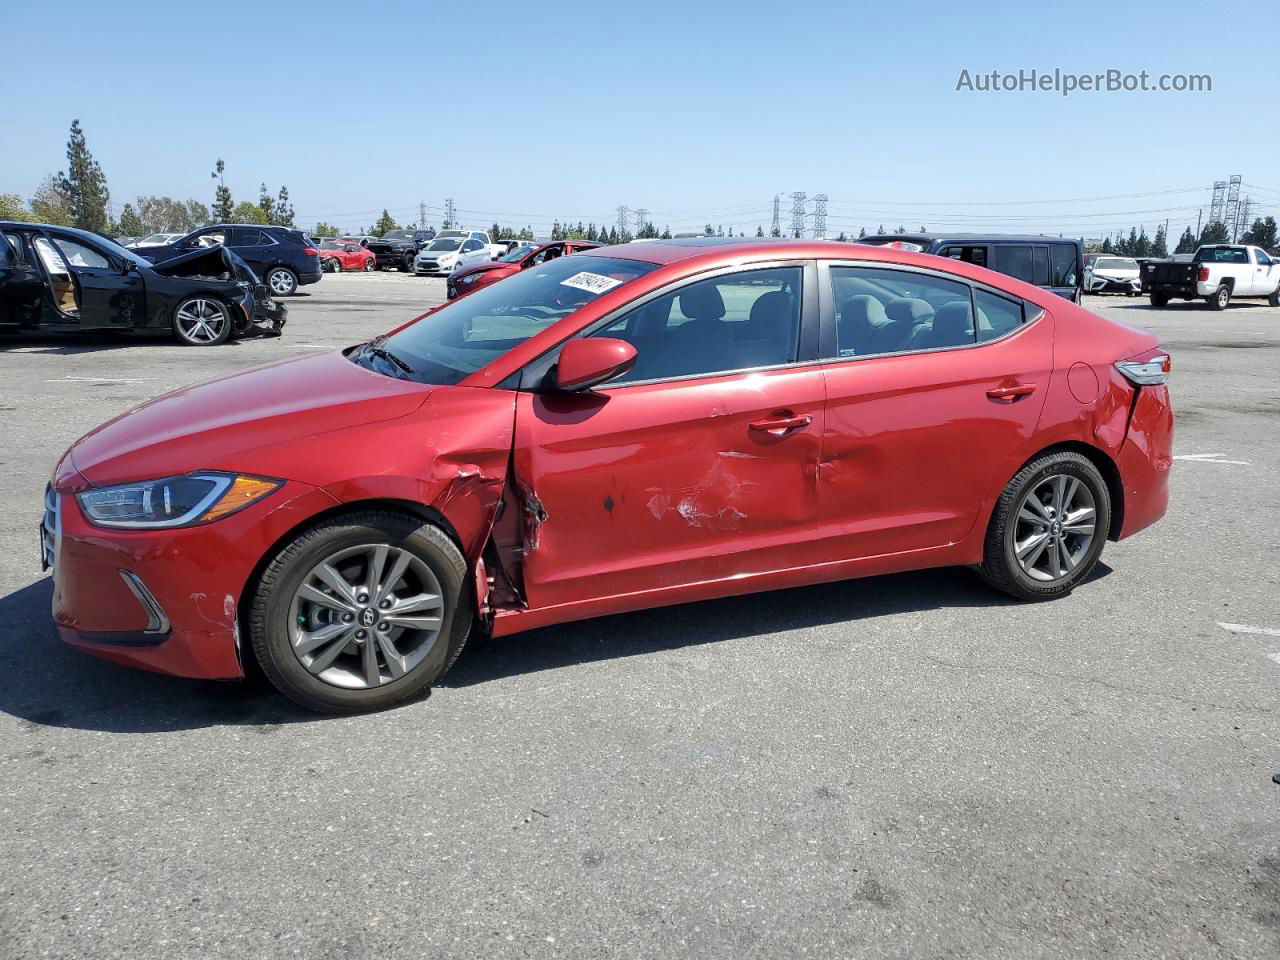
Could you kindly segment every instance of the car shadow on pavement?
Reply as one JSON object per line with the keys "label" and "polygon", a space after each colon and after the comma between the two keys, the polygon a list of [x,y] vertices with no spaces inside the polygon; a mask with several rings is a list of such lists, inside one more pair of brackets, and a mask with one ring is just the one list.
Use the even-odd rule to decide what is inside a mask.
{"label": "car shadow on pavement", "polygon": [[[1002,607],[1021,603],[984,585],[971,570],[944,568],[795,588],[667,607],[576,622],[501,638],[473,638],[453,669],[438,684],[444,688],[464,687],[506,677],[575,665],[764,635],[803,631],[835,623],[858,622],[860,636],[873,637],[878,617],[946,608]],[[1086,583],[1109,575],[1112,569],[1100,561]],[[802,645],[803,636],[791,641]]]}
{"label": "car shadow on pavement", "polygon": [[222,725],[253,726],[319,720],[324,717],[303,710],[270,689],[264,681],[233,682],[189,680],[121,667],[74,650],[61,641],[50,617],[52,578],[45,577],[0,599],[0,711],[33,725],[113,732],[163,732]]}
{"label": "car shadow on pavement", "polygon": [[[878,617],[946,608],[1002,607],[1019,603],[988,588],[966,569],[940,569],[798,588],[679,605],[543,628],[503,639],[475,637],[439,687],[464,688],[512,676],[770,634],[784,634],[842,622],[858,622],[860,637],[873,637]],[[171,677],[122,667],[76,651],[61,642],[49,616],[52,582],[47,576],[0,599],[0,710],[31,725],[113,732],[162,732],[225,725],[257,726],[322,721],[326,718],[295,706],[257,677],[241,682],[202,681]],[[1107,576],[1112,569],[1100,562],[1089,580]],[[423,702],[429,692],[399,706]]]}

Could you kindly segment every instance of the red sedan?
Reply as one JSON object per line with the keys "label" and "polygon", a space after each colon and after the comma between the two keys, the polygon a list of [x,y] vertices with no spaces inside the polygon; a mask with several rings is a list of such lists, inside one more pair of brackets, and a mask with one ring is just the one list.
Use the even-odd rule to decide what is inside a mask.
{"label": "red sedan", "polygon": [[376,263],[374,254],[358,243],[339,239],[325,239],[320,241],[317,248],[323,268],[329,272],[356,271],[373,271]]}
{"label": "red sedan", "polygon": [[1035,286],[959,261],[879,247],[813,242],[680,240],[626,245],[554,259],[352,349],[291,359],[224,377],[147,402],[76,441],[57,466],[44,521],[45,561],[54,567],[53,616],[66,642],[117,662],[190,677],[239,678],[252,657],[282,692],[307,707],[335,713],[387,706],[436,682],[455,661],[473,627],[499,636],[592,616],[660,605],[927,567],[970,565],[993,587],[1028,601],[1063,596],[1090,576],[1108,539],[1125,539],[1166,512],[1173,420],[1166,380],[1171,361],[1152,333],[1108,321]]}
{"label": "red sedan", "polygon": [[456,271],[447,278],[447,297],[451,300],[483,288],[499,280],[558,257],[602,246],[596,241],[556,241],[538,246],[518,246],[496,261],[473,265]]}

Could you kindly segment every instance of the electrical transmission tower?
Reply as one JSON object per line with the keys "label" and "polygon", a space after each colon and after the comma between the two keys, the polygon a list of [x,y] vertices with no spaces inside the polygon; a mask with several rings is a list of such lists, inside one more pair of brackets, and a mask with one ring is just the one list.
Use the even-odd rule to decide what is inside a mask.
{"label": "electrical transmission tower", "polygon": [[1225,223],[1225,198],[1227,183],[1223,181],[1216,181],[1213,186],[1209,223]]}
{"label": "electrical transmission tower", "polygon": [[770,232],[770,236],[775,237],[781,236],[780,223],[780,195],[776,193],[773,199],[772,218]]}
{"label": "electrical transmission tower", "polygon": [[649,210],[645,208],[637,208],[633,215],[636,228],[634,234],[638,236],[648,222]]}
{"label": "electrical transmission tower", "polygon": [[1237,238],[1251,229],[1252,206],[1252,202],[1250,197],[1246,195],[1240,202],[1236,229],[1232,235],[1232,242],[1236,242]]}
{"label": "electrical transmission tower", "polygon": [[625,205],[620,205],[616,208],[617,218],[617,228],[619,239],[626,235],[629,221],[630,208]]}
{"label": "electrical transmission tower", "polygon": [[814,196],[813,227],[813,238],[818,239],[826,239],[827,202],[829,197],[824,193]]}
{"label": "electrical transmission tower", "polygon": [[425,229],[426,225],[426,206],[424,201],[420,201],[419,208],[419,214],[418,229]]}
{"label": "electrical transmission tower", "polygon": [[454,198],[450,197],[445,199],[445,225],[448,227],[456,227]]}
{"label": "electrical transmission tower", "polygon": [[1242,177],[1234,174],[1229,180],[1224,221],[1233,242],[1238,225],[1239,215],[1239,196]]}
{"label": "electrical transmission tower", "polygon": [[791,220],[791,236],[798,237],[803,236],[804,222],[806,214],[805,208],[806,194],[802,192],[794,192],[790,195],[792,199]]}

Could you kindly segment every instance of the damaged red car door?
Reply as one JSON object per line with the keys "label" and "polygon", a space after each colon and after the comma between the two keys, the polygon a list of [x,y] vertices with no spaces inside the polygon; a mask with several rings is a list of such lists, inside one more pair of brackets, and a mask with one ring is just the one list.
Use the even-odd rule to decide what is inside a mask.
{"label": "damaged red car door", "polygon": [[539,608],[736,577],[796,565],[795,547],[810,538],[817,520],[816,473],[824,422],[824,379],[820,367],[799,363],[804,266],[733,272],[667,290],[606,320],[587,334],[626,340],[637,349],[636,365],[627,375],[589,392],[525,391],[518,396],[514,466],[527,513],[522,579],[528,604]]}

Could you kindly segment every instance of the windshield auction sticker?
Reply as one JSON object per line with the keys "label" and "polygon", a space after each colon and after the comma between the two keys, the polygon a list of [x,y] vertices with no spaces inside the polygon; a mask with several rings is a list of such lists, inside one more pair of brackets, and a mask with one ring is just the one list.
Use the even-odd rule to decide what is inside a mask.
{"label": "windshield auction sticker", "polygon": [[561,285],[582,290],[599,295],[604,293],[621,284],[623,281],[609,277],[589,272],[581,272],[562,281]]}

